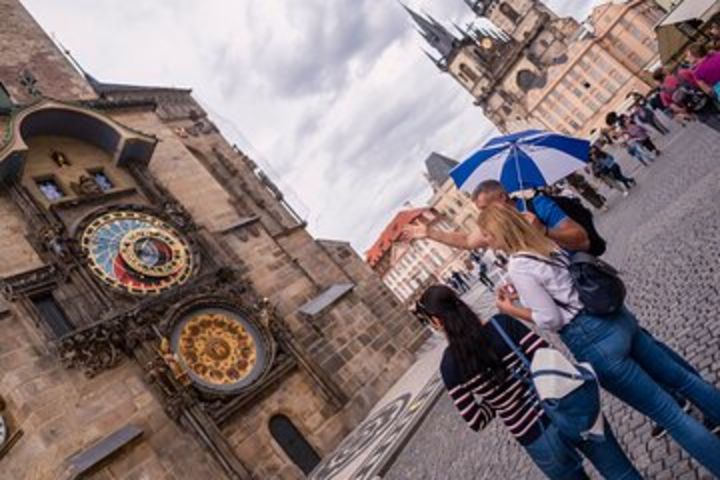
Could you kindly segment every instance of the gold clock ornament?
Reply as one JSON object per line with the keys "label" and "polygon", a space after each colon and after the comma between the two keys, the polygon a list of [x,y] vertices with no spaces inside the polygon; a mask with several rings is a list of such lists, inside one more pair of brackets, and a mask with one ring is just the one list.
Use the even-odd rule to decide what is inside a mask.
{"label": "gold clock ornament", "polygon": [[488,37],[484,37],[481,42],[481,47],[486,50],[493,48],[494,44],[494,43],[492,39]]}
{"label": "gold clock ornament", "polygon": [[136,295],[145,295],[156,294],[187,281],[194,269],[194,259],[188,243],[176,229],[166,222],[150,214],[129,210],[118,210],[101,215],[92,221],[81,234],[80,243],[93,273],[104,282],[114,288]]}
{"label": "gold clock ornament", "polygon": [[258,328],[236,312],[222,308],[204,308],[188,314],[177,326],[172,337],[173,349],[194,383],[204,389],[219,392],[236,391],[250,384],[260,376],[268,361],[268,347]]}

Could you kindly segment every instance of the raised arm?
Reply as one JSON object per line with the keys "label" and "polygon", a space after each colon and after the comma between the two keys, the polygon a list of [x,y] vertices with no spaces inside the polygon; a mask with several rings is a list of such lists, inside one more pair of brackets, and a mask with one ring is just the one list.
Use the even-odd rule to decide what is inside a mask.
{"label": "raised arm", "polygon": [[487,247],[487,242],[483,234],[478,231],[473,232],[469,234],[460,232],[448,232],[422,225],[409,225],[404,228],[402,238],[407,241],[426,238],[452,247],[466,250],[483,249]]}

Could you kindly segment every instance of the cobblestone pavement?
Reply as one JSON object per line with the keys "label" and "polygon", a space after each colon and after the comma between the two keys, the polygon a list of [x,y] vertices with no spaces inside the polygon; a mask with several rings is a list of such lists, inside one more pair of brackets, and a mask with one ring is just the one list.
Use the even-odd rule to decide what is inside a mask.
{"label": "cobblestone pavement", "polygon": [[[639,185],[627,198],[613,196],[610,211],[598,218],[599,229],[609,242],[609,250],[605,258],[622,269],[629,288],[629,304],[649,330],[685,356],[709,380],[720,386],[720,263],[720,155],[718,148],[720,136],[700,125],[691,125],[660,144],[664,152],[655,165],[635,172]],[[384,478],[389,480],[412,479],[536,479],[543,478],[498,421],[479,435],[468,428],[447,398],[443,396]],[[658,440],[651,439],[649,422],[639,414],[609,397],[604,406],[619,439],[645,478],[690,480],[711,478],[668,437]]]}

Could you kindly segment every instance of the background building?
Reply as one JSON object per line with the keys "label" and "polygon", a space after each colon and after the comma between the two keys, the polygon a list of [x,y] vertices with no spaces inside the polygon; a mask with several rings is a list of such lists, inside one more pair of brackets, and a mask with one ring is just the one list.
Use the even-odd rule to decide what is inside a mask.
{"label": "background building", "polygon": [[466,0],[476,14],[490,20],[500,31],[470,28],[456,36],[434,19],[410,12],[424,37],[440,56],[433,59],[438,67],[458,82],[470,93],[489,119],[504,133],[532,127],[554,130],[576,135],[586,135],[592,130],[603,125],[606,112],[623,106],[630,91],[646,92],[649,88],[647,67],[654,65],[658,58],[653,28],[664,12],[655,2],[648,0],[632,0],[624,2],[610,2],[597,6],[582,25],[573,19],[560,17],[538,0],[526,0],[511,2],[492,0]]}
{"label": "background building", "polygon": [[393,293],[406,305],[414,302],[427,286],[434,283],[442,283],[455,271],[464,271],[467,254],[430,240],[418,240],[407,242],[401,240],[402,231],[406,225],[425,224],[444,231],[452,231],[456,228],[439,213],[427,207],[400,211],[383,231],[378,239],[366,254],[366,261],[380,276]]}
{"label": "background building", "polygon": [[477,230],[477,218],[479,211],[470,198],[468,194],[459,190],[449,176],[449,172],[459,163],[435,152],[425,160],[426,170],[426,177],[433,191],[433,195],[427,204],[430,208],[446,217],[453,226],[467,232]]}
{"label": "background building", "polygon": [[273,182],[244,154],[226,141],[188,90],[101,83],[72,66],[17,0],[0,0],[3,21],[0,25],[0,213],[4,225],[0,231],[0,377],[0,415],[9,428],[7,437],[0,437],[1,479],[51,479],[89,473],[91,478],[291,479],[305,474],[350,431],[415,359],[413,353],[428,335],[347,243],[314,240]]}

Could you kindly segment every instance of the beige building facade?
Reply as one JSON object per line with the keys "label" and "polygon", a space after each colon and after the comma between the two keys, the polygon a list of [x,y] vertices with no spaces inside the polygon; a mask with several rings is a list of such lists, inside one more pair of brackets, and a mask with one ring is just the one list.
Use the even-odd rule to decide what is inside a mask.
{"label": "beige building facade", "polygon": [[489,19],[501,31],[468,30],[462,38],[455,37],[434,20],[414,14],[414,19],[441,57],[436,60],[438,67],[458,82],[470,93],[489,119],[504,133],[530,128],[541,128],[582,136],[604,125],[604,114],[625,104],[627,94],[633,91],[644,93],[650,89],[647,70],[658,58],[653,28],[664,12],[655,2],[648,0],[634,0],[604,3],[594,8],[590,16],[581,25],[572,19],[559,17],[538,0],[503,2],[492,0],[467,0],[476,13]]}
{"label": "beige building facade", "polygon": [[445,282],[454,271],[464,271],[467,254],[438,243],[426,239],[407,242],[402,240],[401,235],[404,226],[424,224],[443,231],[455,231],[455,227],[448,219],[430,207],[400,211],[383,231],[378,239],[366,254],[366,260],[400,301],[409,306],[417,299],[425,288],[432,284]]}
{"label": "beige building facade", "polygon": [[186,89],[105,84],[76,70],[17,0],[0,0],[2,56],[0,60],[0,285],[0,420],[8,434],[0,437],[0,480],[73,478],[111,479],[301,479],[354,428],[414,360],[414,352],[428,336],[368,265],[344,242],[314,240],[281,192],[248,156],[228,142]]}

